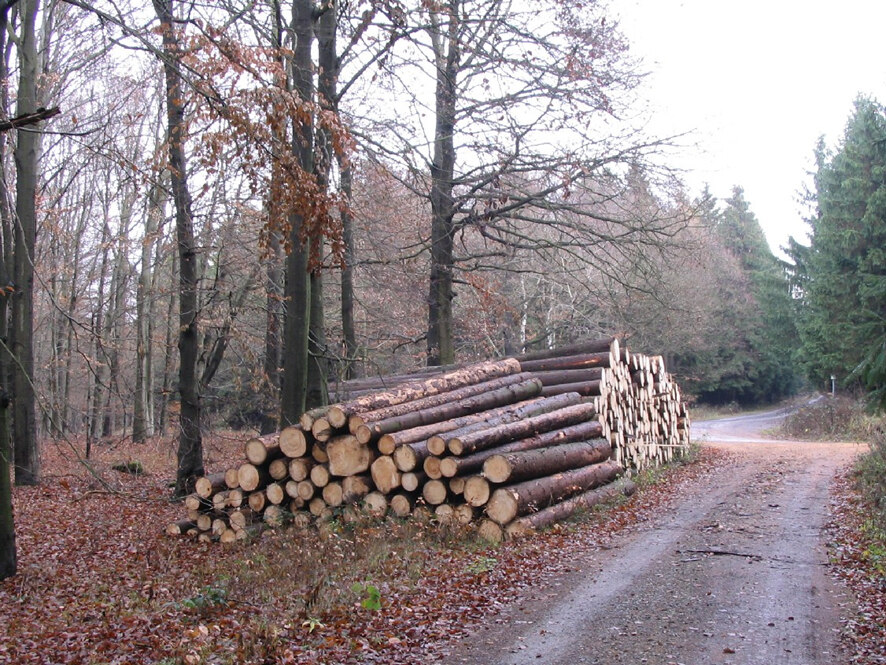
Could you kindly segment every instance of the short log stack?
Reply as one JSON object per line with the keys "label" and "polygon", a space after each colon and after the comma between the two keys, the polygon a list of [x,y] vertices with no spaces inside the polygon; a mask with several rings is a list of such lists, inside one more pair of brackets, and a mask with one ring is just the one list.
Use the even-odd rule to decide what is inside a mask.
{"label": "short log stack", "polygon": [[276,526],[288,521],[305,527],[314,519],[341,513],[346,520],[361,511],[376,515],[434,515],[440,520],[476,524],[481,535],[491,541],[541,528],[616,495],[631,492],[634,484],[622,476],[626,468],[639,470],[669,461],[688,448],[690,423],[687,408],[661,357],[632,353],[615,339],[605,339],[494,361],[398,378],[392,388],[374,388],[371,380],[360,380],[350,400],[305,413],[299,423],[274,434],[249,439],[244,446],[245,459],[239,467],[198,479],[195,494],[186,498],[187,518],[168,526],[168,532],[227,542],[245,538],[267,525]]}

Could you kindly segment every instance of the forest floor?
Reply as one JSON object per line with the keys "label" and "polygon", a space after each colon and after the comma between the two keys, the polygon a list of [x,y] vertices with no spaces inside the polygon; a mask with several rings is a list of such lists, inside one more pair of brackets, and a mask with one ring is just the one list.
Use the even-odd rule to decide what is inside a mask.
{"label": "forest floor", "polygon": [[[20,574],[0,584],[0,663],[151,663],[155,664],[242,663],[541,663],[819,663],[886,664],[886,583],[864,543],[864,510],[853,490],[848,465],[860,445],[704,444],[691,462],[641,477],[641,490],[632,498],[530,538],[491,547],[455,528],[397,520],[372,521],[356,526],[333,521],[320,530],[278,529],[251,543],[221,546],[165,536],[164,525],[183,516],[183,507],[167,500],[175,459],[174,443],[166,439],[141,446],[104,444],[94,452],[94,475],[76,462],[73,443],[50,443],[44,451],[44,484],[14,491]],[[239,461],[243,436],[216,436],[206,442],[207,469],[219,471]],[[111,464],[139,460],[147,473],[138,477],[110,471]]]}

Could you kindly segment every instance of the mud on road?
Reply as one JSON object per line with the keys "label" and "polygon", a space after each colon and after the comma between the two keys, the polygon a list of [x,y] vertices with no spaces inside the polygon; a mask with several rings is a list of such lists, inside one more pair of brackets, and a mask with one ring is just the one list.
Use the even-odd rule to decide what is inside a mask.
{"label": "mud on road", "polygon": [[848,659],[840,645],[840,619],[852,615],[851,597],[829,576],[825,532],[831,479],[861,451],[858,444],[760,442],[711,444],[729,452],[725,463],[691,483],[675,490],[680,493],[672,505],[639,526],[616,537],[607,548],[585,554],[573,571],[548,581],[469,638],[447,658],[447,662],[492,665],[559,664],[683,664],[838,665]]}

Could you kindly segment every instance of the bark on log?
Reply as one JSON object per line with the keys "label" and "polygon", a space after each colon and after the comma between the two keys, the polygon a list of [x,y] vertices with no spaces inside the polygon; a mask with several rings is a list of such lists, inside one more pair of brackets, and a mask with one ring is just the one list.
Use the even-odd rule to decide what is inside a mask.
{"label": "bark on log", "polygon": [[604,384],[599,380],[545,386],[541,391],[541,396],[548,397],[570,392],[574,392],[586,397],[600,395]]}
{"label": "bark on log", "polygon": [[506,526],[506,533],[512,537],[520,536],[565,520],[580,510],[587,510],[597,505],[611,500],[618,496],[629,496],[635,491],[636,485],[629,479],[624,478],[595,489],[590,490],[555,504],[538,512],[517,519]]}
{"label": "bark on log", "polygon": [[343,425],[347,421],[348,416],[402,403],[453,390],[461,387],[520,372],[520,363],[513,358],[476,364],[445,374],[414,382],[401,385],[387,392],[370,394],[343,404],[330,406],[328,414],[331,420],[342,420]]}
{"label": "bark on log", "polygon": [[520,421],[581,403],[583,398],[573,392],[553,397],[536,399],[507,407],[476,422],[445,433],[445,435],[433,436],[428,439],[428,449],[431,454],[441,455],[446,452],[448,440],[465,436],[478,432]]}
{"label": "bark on log", "polygon": [[447,447],[452,454],[459,456],[537,434],[597,419],[597,410],[594,404],[586,402],[518,421],[501,425],[452,438],[447,441]]}
{"label": "bark on log", "polygon": [[417,410],[359,427],[358,438],[361,442],[366,443],[383,435],[450,420],[467,415],[488,411],[494,408],[527,400],[538,394],[542,389],[541,381],[533,378],[524,381],[455,401],[445,403],[441,405]]}
{"label": "bark on log", "polygon": [[608,440],[600,438],[588,441],[569,443],[542,449],[493,455],[483,464],[483,476],[491,482],[496,484],[513,483],[533,478],[538,478],[608,460],[612,451]]}
{"label": "bark on log", "polygon": [[601,352],[568,356],[559,356],[546,359],[526,361],[520,363],[522,371],[532,372],[597,367],[611,367],[611,357],[609,352]]}
{"label": "bark on log", "polygon": [[368,470],[374,458],[374,453],[368,446],[359,443],[353,435],[344,435],[328,440],[326,447],[326,452],[329,458],[329,471],[333,475],[342,477],[361,473]]}
{"label": "bark on log", "polygon": [[517,412],[528,408],[532,405],[542,402],[542,398],[533,398],[519,404],[502,406],[486,412],[458,417],[450,420],[383,435],[377,445],[380,452],[384,454],[393,454],[397,447],[406,444],[423,442],[435,435],[453,431],[460,428],[485,422],[488,419],[496,418],[508,413]]}
{"label": "bark on log", "polygon": [[603,426],[599,421],[593,420],[564,428],[542,433],[534,436],[524,438],[499,446],[460,457],[448,456],[441,459],[441,472],[443,476],[451,478],[456,476],[476,473],[481,470],[485,461],[492,455],[544,448],[571,442],[598,438],[603,436]]}
{"label": "bark on log", "polygon": [[386,420],[396,418],[411,412],[433,408],[486,393],[531,379],[532,375],[528,373],[520,373],[510,375],[422,398],[417,400],[354,415],[349,418],[348,425],[351,433],[357,435],[360,428],[365,426],[372,430],[374,425]]}
{"label": "bark on log", "polygon": [[523,364],[523,362],[583,354],[608,352],[612,352],[615,357],[619,357],[619,350],[620,346],[617,338],[610,337],[596,340],[585,341],[559,347],[533,352],[529,352],[514,357]]}
{"label": "bark on log", "polygon": [[622,466],[612,460],[565,472],[544,478],[531,480],[495,490],[486,505],[486,512],[489,517],[501,525],[505,525],[517,517],[545,508],[570,496],[610,482],[622,472]]}
{"label": "bark on log", "polygon": [[607,369],[599,367],[587,368],[531,372],[527,374],[540,380],[544,386],[560,385],[564,384],[600,380]]}

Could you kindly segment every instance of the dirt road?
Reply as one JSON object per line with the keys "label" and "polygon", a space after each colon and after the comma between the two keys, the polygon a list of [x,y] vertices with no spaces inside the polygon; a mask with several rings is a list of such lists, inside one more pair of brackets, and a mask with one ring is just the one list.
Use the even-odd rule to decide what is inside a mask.
{"label": "dirt road", "polygon": [[447,662],[492,665],[559,664],[683,664],[838,665],[846,660],[840,648],[840,619],[851,611],[850,599],[828,574],[823,529],[826,524],[830,481],[860,450],[855,444],[765,442],[745,420],[736,430],[753,442],[704,443],[728,450],[728,461],[692,484],[677,489],[679,496],[670,508],[612,542],[609,549],[589,553],[572,572],[552,581],[506,611],[447,658]]}

